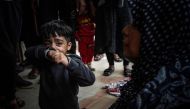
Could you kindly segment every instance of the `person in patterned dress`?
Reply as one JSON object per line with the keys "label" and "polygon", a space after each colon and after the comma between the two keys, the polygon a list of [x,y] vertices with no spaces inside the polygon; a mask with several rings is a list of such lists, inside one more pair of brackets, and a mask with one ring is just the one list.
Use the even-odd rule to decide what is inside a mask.
{"label": "person in patterned dress", "polygon": [[134,0],[128,0],[132,11],[133,19],[133,23],[129,26],[124,27],[123,31],[125,36],[125,46],[126,56],[131,59],[134,63],[132,74],[132,80],[125,84],[121,89],[121,96],[111,105],[109,109],[185,109],[189,107],[190,99],[190,37],[189,39],[190,33],[190,1],[188,0]]}

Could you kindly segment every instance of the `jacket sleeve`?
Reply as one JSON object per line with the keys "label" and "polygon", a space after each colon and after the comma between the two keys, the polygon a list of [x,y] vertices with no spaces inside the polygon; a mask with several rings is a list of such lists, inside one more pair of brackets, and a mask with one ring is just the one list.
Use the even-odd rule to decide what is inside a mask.
{"label": "jacket sleeve", "polygon": [[26,58],[30,63],[35,64],[36,64],[43,61],[47,60],[46,55],[48,49],[47,48],[47,47],[40,45],[36,46],[34,46],[27,49],[25,53]]}
{"label": "jacket sleeve", "polygon": [[80,86],[88,86],[92,85],[95,81],[95,77],[94,73],[87,68],[80,59],[74,59],[69,57],[69,62],[70,60],[68,67],[69,72],[72,79],[73,78],[79,85]]}

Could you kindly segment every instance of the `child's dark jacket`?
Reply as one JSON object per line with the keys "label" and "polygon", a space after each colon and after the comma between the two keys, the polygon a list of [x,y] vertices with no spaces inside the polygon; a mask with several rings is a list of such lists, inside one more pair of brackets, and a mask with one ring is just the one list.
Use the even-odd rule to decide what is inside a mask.
{"label": "child's dark jacket", "polygon": [[79,109],[78,100],[78,99],[77,95],[79,90],[79,86],[88,86],[93,84],[95,80],[95,76],[94,75],[82,62],[79,56],[75,55],[76,54],[68,55],[67,55],[70,61],[68,66],[66,67],[62,64],[56,64],[52,62],[46,58],[46,50],[48,49],[42,46],[36,46],[38,47],[33,47],[28,49],[25,54],[28,60],[32,62],[34,64],[38,65],[40,70],[40,85],[39,104],[41,108],[42,109]]}

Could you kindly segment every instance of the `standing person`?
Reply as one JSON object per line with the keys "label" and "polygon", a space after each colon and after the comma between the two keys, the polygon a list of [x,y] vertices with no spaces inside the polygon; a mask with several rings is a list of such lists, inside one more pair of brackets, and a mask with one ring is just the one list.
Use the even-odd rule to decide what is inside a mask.
{"label": "standing person", "polygon": [[21,16],[21,12],[20,1],[18,0],[0,0],[0,45],[0,59],[2,64],[1,64],[0,83],[1,88],[0,93],[0,108],[11,109],[19,109],[15,95],[15,85],[16,67],[16,58],[17,60],[16,53],[16,46],[19,40],[21,28],[21,20],[22,22]]}
{"label": "standing person", "polygon": [[[38,12],[37,14],[38,8],[38,0],[22,0],[22,10],[23,18],[22,27],[21,36],[21,40],[25,42],[24,43],[26,47],[26,49],[32,46],[39,44],[41,41],[41,40],[38,33],[39,30],[38,29],[39,24],[38,26],[39,21],[38,23],[37,18]],[[39,74],[39,72],[36,66],[34,65],[31,70],[28,74],[28,78],[31,79],[36,79]],[[22,63],[27,63],[27,60],[26,60]]]}
{"label": "standing person", "polygon": [[[52,20],[56,20],[58,19],[62,20],[68,25],[72,28],[73,31],[75,31],[76,21],[76,3],[77,5],[76,1],[78,0],[39,0],[39,26],[43,25],[43,24]],[[71,38],[72,43],[72,47],[70,51],[68,52],[75,53],[76,53],[76,45],[75,38],[73,35]]]}
{"label": "standing person", "polygon": [[[94,16],[92,15],[90,7],[92,6],[92,4],[89,0],[85,0],[85,5],[81,3],[79,7],[84,9],[80,9],[79,14],[77,16],[77,28],[78,26],[76,33],[76,38],[78,41],[79,45],[79,49],[80,55],[84,64],[86,64],[86,65],[91,71],[95,71],[95,68],[92,68],[91,64],[94,54],[94,41],[95,29],[94,18],[93,18]],[[84,6],[81,6],[82,5]]]}
{"label": "standing person", "polygon": [[[124,38],[122,32],[122,28],[123,30],[124,26],[131,24],[131,23],[133,20],[131,12],[131,10],[127,1],[128,0],[117,0],[117,4],[116,13],[117,16],[116,21],[117,22],[116,29],[116,48],[115,52],[116,52],[119,58],[118,57],[118,61],[120,59],[121,61],[122,58],[123,62],[123,75],[126,77],[130,77],[131,75],[132,68],[129,68],[129,64],[132,62],[125,56],[124,55],[124,42],[123,44]],[[120,58],[121,56],[121,59]]]}
{"label": "standing person", "polygon": [[109,109],[188,109],[190,101],[190,78],[189,80],[190,74],[190,37],[189,39],[190,33],[190,10],[190,0],[184,0],[183,1],[173,0],[166,1],[160,0],[153,0],[149,1],[143,0],[136,0],[138,1],[129,0],[130,5],[133,13],[133,18],[134,20],[131,26],[126,26],[123,30],[125,37],[125,46],[126,56],[135,62],[133,71],[132,80],[130,81],[121,88],[121,95],[118,99]]}
{"label": "standing person", "polygon": [[68,50],[70,50],[72,45],[71,41],[72,33],[72,29],[63,22],[64,21],[58,20],[54,20],[43,25],[41,29],[41,35],[43,38],[45,45],[37,46],[29,48],[25,53],[27,58],[34,64],[38,64],[41,73],[40,80],[40,85],[39,104],[41,109],[79,109],[79,107],[77,95],[79,90],[79,86],[89,86],[93,84],[95,80],[95,75],[84,65],[79,56],[78,56],[74,54],[68,54]]}
{"label": "standing person", "polygon": [[[107,58],[109,65],[109,67],[108,68],[104,70],[103,74],[104,76],[108,76],[112,74],[113,73],[115,69],[114,62],[114,53],[118,53],[119,56],[123,58],[123,40],[121,32],[122,28],[124,24],[126,25],[130,23],[132,19],[129,7],[128,8],[128,4],[126,0],[99,0],[95,2],[97,8],[96,11],[96,18],[95,20],[96,24],[95,43],[95,54],[99,54],[106,53]],[[128,62],[125,61],[128,61],[124,59],[124,71],[127,67]],[[124,72],[124,75],[126,76],[125,72]]]}
{"label": "standing person", "polygon": [[105,76],[108,76],[112,74],[114,71],[114,60],[115,46],[116,24],[115,19],[116,21],[115,14],[116,11],[114,7],[112,7],[114,3],[113,4],[113,0],[98,0],[96,4],[95,2],[96,10],[96,16],[95,20],[96,26],[95,37],[95,57],[97,57],[96,55],[97,55],[101,54],[106,53],[107,61],[108,59],[109,67],[104,71],[103,75]]}

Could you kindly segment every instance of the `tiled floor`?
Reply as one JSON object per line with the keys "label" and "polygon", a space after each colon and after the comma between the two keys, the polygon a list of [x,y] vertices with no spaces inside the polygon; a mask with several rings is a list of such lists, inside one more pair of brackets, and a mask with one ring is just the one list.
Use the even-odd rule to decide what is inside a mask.
{"label": "tiled floor", "polygon": [[[118,63],[116,61],[115,66],[115,71],[112,75],[108,77],[102,76],[102,73],[104,69],[108,67],[108,65],[105,55],[104,58],[102,60],[94,62],[92,64],[96,69],[96,71],[94,72],[96,76],[96,81],[94,84],[94,85],[87,87],[80,87],[79,93],[78,95],[80,106],[81,108],[92,109],[106,109],[117,99],[115,96],[109,95],[106,93],[104,89],[100,89],[107,83],[108,83],[119,80],[124,78],[122,74],[123,70],[123,64],[122,62]],[[26,68],[23,73],[22,71],[20,74],[23,78],[33,82],[33,84],[32,88],[28,89],[18,89],[17,92],[17,96],[18,96],[25,100],[26,104],[22,109],[39,109],[38,102],[38,94],[39,86],[38,82],[39,80],[39,76],[38,78],[34,80],[30,80],[26,77],[28,73],[31,69],[30,68]]]}

